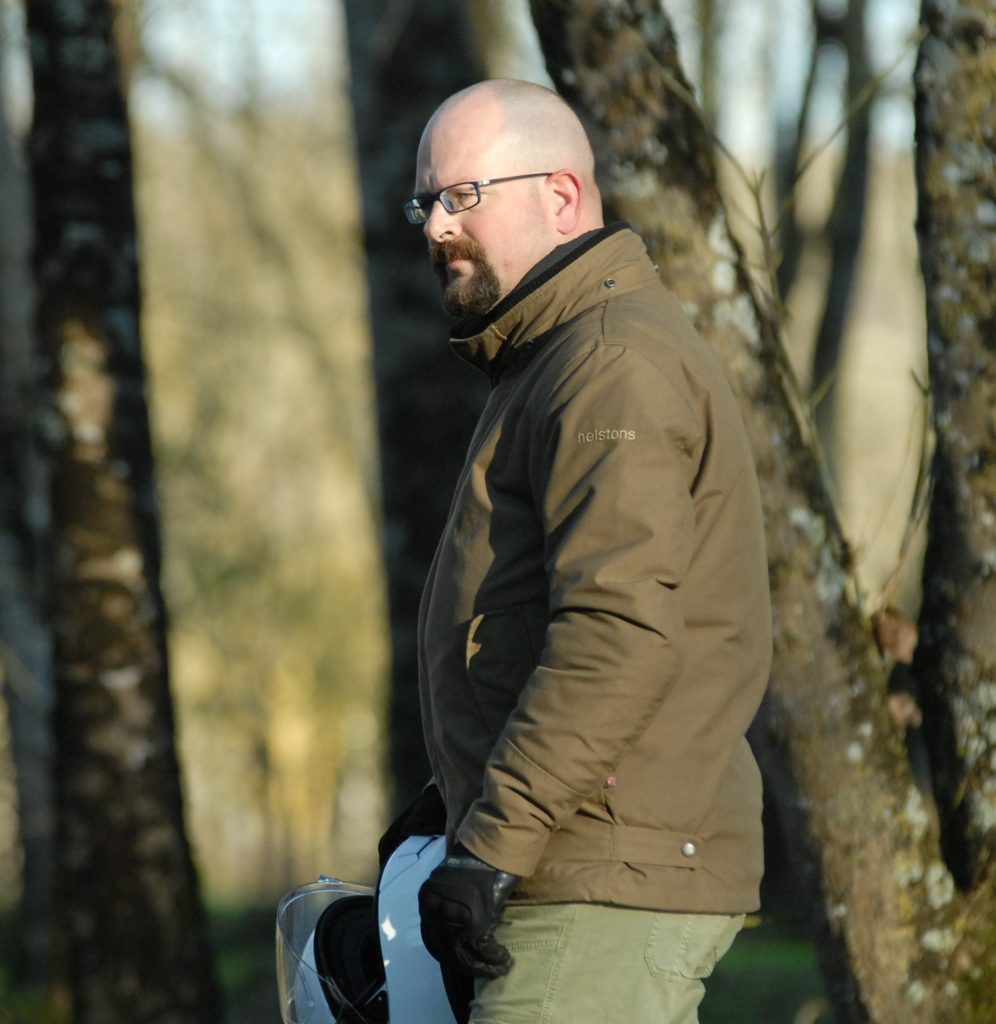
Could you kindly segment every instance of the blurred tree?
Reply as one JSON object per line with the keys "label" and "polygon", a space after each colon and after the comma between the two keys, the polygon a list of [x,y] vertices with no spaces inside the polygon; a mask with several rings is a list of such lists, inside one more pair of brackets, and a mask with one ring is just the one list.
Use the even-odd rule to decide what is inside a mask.
{"label": "blurred tree", "polygon": [[695,19],[698,31],[698,52],[700,91],[700,104],[708,123],[716,124],[719,110],[718,67],[720,63],[719,44],[722,34],[724,17],[728,12],[728,6],[714,0],[695,0]]}
{"label": "blurred tree", "polygon": [[813,44],[807,78],[794,135],[783,147],[778,167],[779,202],[786,210],[782,221],[781,256],[777,272],[780,300],[785,302],[798,271],[803,235],[794,207],[793,192],[815,143],[807,127],[816,93],[815,82],[831,53],[843,53],[846,63],[841,106],[845,113],[845,145],[826,222],[819,233],[827,248],[828,274],[810,370],[810,390],[824,394],[816,409],[816,420],[822,436],[828,443],[832,434],[835,404],[832,383],[841,354],[857,268],[857,258],[864,230],[869,178],[870,102],[873,90],[867,52],[866,25],[866,0],[848,0],[843,9],[813,0]]}
{"label": "blurred tree", "polygon": [[529,11],[528,0],[504,0],[500,5],[490,0],[468,0],[465,6],[465,15],[470,34],[474,43],[475,57],[482,70],[482,76],[489,78],[512,78],[539,82],[549,87],[551,83],[546,71],[543,57]]}
{"label": "blurred tree", "polygon": [[383,527],[387,566],[393,662],[390,719],[390,762],[396,808],[406,804],[429,778],[418,708],[416,625],[422,588],[484,393],[483,379],[452,356],[447,344],[447,328],[425,253],[425,240],[420,230],[405,223],[401,207],[413,188],[415,154],[422,129],[438,103],[474,79],[464,21],[449,0],[428,0],[415,4],[376,0],[346,0],[352,95],[357,136],[382,461]]}
{"label": "blurred tree", "polygon": [[[0,673],[14,773],[22,867],[17,930],[17,980],[27,988],[40,988],[49,976],[54,835],[51,734],[49,724],[52,699],[51,650],[44,583],[46,568],[44,541],[49,517],[47,462],[34,429],[39,395],[32,323],[34,295],[30,274],[30,194],[20,146],[0,104],[0,389]],[[0,80],[7,50],[0,39]]]}
{"label": "blurred tree", "polygon": [[[988,933],[990,979],[996,978],[996,944],[983,923],[993,918],[996,905],[996,483],[996,69],[996,6],[989,0],[950,4],[924,0],[921,10],[922,39],[915,76],[919,246],[926,291],[929,357],[936,449],[916,670],[919,676],[946,857],[961,888],[972,895],[965,908],[980,943]],[[990,984],[989,1018],[996,1019],[996,993]]]}
{"label": "blurred tree", "polygon": [[[229,905],[263,900],[320,873],[369,878],[385,813],[383,771],[387,655],[383,568],[378,537],[379,486],[366,289],[359,235],[359,203],[339,4],[308,0],[288,9],[253,2],[217,37],[218,21],[205,5],[147,6],[135,51],[135,138],[146,284],[143,323],[153,379],[158,473],[163,501],[174,691],[179,711],[191,830],[208,898]],[[211,60],[201,64],[167,41],[212,38]],[[274,68],[272,54],[295,55]]]}
{"label": "blurred tree", "polygon": [[[752,736],[816,919],[821,956],[836,1019],[841,1022],[940,1022],[992,1020],[986,976],[992,977],[992,943],[965,923],[968,904],[955,894],[954,878],[942,857],[928,808],[916,787],[895,724],[884,712],[886,686],[872,636],[858,603],[848,550],[826,492],[811,436],[772,318],[755,300],[741,254],[730,236],[716,181],[709,136],[683,74],[669,20],[654,0],[585,0],[567,5],[554,0],[530,0],[551,75],[559,88],[587,117],[595,135],[606,202],[640,230],[661,267],[662,279],[677,293],[702,334],[725,363],[739,398],[763,485],[776,626],[771,689]],[[990,893],[982,902],[990,921],[994,910]]]}
{"label": "blurred tree", "polygon": [[[848,312],[852,307],[851,296],[856,275],[858,254],[865,227],[869,173],[870,111],[869,97],[871,77],[868,64],[866,34],[866,0],[848,0],[846,10],[833,22],[836,36],[846,56],[847,68],[843,90],[847,120],[845,150],[825,231],[829,250],[830,268],[824,304],[817,334],[811,373],[811,389],[819,389],[828,383],[840,360]],[[816,408],[817,422],[824,436],[828,436],[833,422],[833,400]],[[830,20],[817,9],[817,24],[827,24]]]}
{"label": "blurred tree", "polygon": [[129,129],[112,35],[113,15],[108,0],[28,0],[27,9],[35,104],[29,151],[34,195],[39,335],[48,393],[37,423],[52,451],[51,597],[53,616],[59,908],[65,927],[77,1023],[218,1022],[219,1005],[196,878],[185,835],[165,648],[165,613],[159,586],[160,551],[139,322],[138,248],[133,211]]}

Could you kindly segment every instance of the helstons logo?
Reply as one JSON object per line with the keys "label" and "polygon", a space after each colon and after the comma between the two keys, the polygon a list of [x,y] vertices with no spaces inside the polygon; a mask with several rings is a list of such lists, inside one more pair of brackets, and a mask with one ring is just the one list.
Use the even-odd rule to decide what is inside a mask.
{"label": "helstons logo", "polygon": [[614,440],[635,440],[637,436],[636,431],[630,429],[602,428],[595,430],[578,432],[577,439],[579,446],[583,444],[597,441]]}

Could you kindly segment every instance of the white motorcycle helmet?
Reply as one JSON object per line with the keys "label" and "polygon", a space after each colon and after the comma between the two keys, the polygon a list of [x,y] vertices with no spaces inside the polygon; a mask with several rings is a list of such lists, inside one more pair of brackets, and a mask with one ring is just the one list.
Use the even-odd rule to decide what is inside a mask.
{"label": "white motorcycle helmet", "polygon": [[454,1024],[455,1020],[437,961],[431,957],[422,943],[418,905],[418,889],[445,855],[445,839],[440,836],[416,836],[407,838],[387,860],[376,894],[372,887],[325,877],[288,893],[278,902],[276,928],[278,990],[283,1024]]}

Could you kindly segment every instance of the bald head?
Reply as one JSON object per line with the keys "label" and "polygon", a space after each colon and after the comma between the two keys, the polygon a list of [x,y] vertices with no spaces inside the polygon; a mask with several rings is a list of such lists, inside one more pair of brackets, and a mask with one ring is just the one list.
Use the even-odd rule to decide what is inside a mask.
{"label": "bald head", "polygon": [[470,180],[540,171],[571,170],[576,174],[583,188],[584,231],[601,224],[601,204],[594,176],[594,158],[590,142],[578,117],[558,94],[539,84],[509,79],[494,79],[475,84],[451,96],[438,108],[424,129],[418,153],[418,190],[447,185],[449,181],[430,182],[422,176],[456,157]]}

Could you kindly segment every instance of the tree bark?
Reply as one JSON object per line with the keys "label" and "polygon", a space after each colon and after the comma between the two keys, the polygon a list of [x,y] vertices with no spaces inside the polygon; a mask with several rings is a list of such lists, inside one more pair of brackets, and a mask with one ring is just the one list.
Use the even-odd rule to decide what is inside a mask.
{"label": "tree bark", "polygon": [[820,954],[836,1021],[908,1024],[952,1020],[959,994],[968,992],[979,960],[958,963],[949,955],[965,908],[956,897],[950,873],[941,860],[927,809],[912,777],[897,730],[884,711],[885,677],[856,597],[848,550],[834,514],[776,326],[752,295],[744,260],[729,234],[714,171],[710,142],[681,70],[671,25],[653,0],[531,1],[552,78],[590,124],[600,161],[601,182],[608,204],[642,233],[667,285],[676,292],[698,329],[725,365],[738,397],[760,476],[766,521],[775,623],[775,656],[770,691],[751,737],[790,838],[803,889],[815,909]]}
{"label": "tree bark", "polygon": [[922,39],[915,73],[917,222],[920,262],[924,278],[936,449],[916,671],[919,677],[945,854],[966,897],[967,928],[959,951],[989,972],[990,994],[985,1016],[971,1003],[960,1020],[996,1020],[996,999],[990,980],[996,976],[996,943],[991,923],[996,913],[996,510],[996,282],[996,144],[992,135],[996,117],[996,9],[991,0],[974,0],[956,5],[924,0],[921,10]]}
{"label": "tree bark", "polygon": [[34,363],[32,321],[34,302],[30,270],[30,191],[14,138],[0,109],[0,207],[3,227],[0,233],[0,671],[0,679],[7,708],[7,722],[17,804],[19,841],[23,859],[17,930],[16,981],[27,988],[42,988],[50,977],[52,925],[51,902],[54,848],[54,810],[50,716],[52,697],[50,634],[43,584],[46,564],[44,542],[49,519],[47,461],[32,428],[38,392]]}
{"label": "tree bark", "polygon": [[446,0],[426,0],[417,4],[386,0],[346,0],[351,81],[363,205],[382,467],[383,521],[393,656],[389,747],[396,808],[412,799],[429,778],[418,708],[416,630],[420,595],[472,430],[483,401],[484,379],[454,358],[447,345],[447,325],[426,255],[426,242],[421,230],[405,223],[401,207],[413,189],[416,152],[423,127],[440,101],[474,80],[463,23]]}
{"label": "tree bark", "polygon": [[139,322],[139,291],[129,132],[112,35],[113,19],[108,0],[28,0],[27,9],[35,101],[29,156],[34,189],[40,359],[46,372],[47,398],[38,426],[51,449],[53,463],[50,597],[54,627],[55,726],[60,913],[66,929],[76,1024],[217,1024],[220,1016],[197,881],[185,835],[167,668],[165,612],[160,587],[160,549]]}

